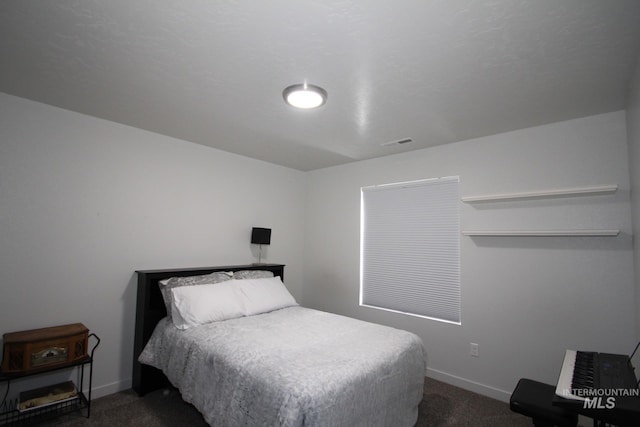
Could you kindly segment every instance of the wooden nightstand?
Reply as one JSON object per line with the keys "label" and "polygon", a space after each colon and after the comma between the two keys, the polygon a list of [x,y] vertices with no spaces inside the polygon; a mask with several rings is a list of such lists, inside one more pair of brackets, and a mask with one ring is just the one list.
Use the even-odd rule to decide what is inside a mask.
{"label": "wooden nightstand", "polygon": [[[4,343],[2,369],[0,373],[0,383],[6,383],[6,390],[0,406],[0,426],[23,425],[75,411],[86,409],[86,418],[90,416],[91,395],[94,352],[100,342],[99,337],[88,330],[84,325],[79,323],[54,327],[3,334]],[[19,397],[7,399],[12,381],[53,371],[79,368],[79,386],[71,385],[76,388],[77,394],[68,393],[58,401],[47,402],[48,399],[34,400],[33,407],[22,406]],[[84,376],[87,365],[89,378],[88,390],[86,395],[84,389]],[[89,353],[89,338],[96,340]],[[33,394],[28,391],[21,393],[22,398]],[[66,382],[57,386],[68,386]]]}

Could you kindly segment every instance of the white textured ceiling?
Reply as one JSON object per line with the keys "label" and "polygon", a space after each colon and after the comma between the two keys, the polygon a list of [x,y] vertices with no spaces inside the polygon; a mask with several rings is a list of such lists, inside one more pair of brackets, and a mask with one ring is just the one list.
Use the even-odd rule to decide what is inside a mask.
{"label": "white textured ceiling", "polygon": [[[301,170],[309,170],[578,117],[623,109],[633,67],[640,52],[640,0],[353,0],[239,0],[235,1],[209,0],[1,0],[0,5],[0,91],[117,122]],[[284,104],[281,91],[287,86],[305,81],[327,89],[329,101],[317,111],[296,110]],[[380,146],[384,142],[411,137],[411,144]]]}

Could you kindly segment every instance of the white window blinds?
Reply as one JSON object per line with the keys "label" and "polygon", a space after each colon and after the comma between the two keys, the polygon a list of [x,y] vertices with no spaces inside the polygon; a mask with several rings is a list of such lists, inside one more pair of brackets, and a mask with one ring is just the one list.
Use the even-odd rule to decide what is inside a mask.
{"label": "white window blinds", "polygon": [[426,317],[453,323],[460,323],[460,272],[459,177],[450,177],[418,181],[361,188],[361,271],[360,304],[372,307]]}

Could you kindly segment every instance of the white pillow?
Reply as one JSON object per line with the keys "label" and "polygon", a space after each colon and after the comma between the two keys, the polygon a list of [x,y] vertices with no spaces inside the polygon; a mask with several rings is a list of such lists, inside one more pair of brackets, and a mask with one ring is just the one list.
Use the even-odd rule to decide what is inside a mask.
{"label": "white pillow", "polygon": [[233,272],[229,271],[230,272],[214,272],[209,274],[196,276],[174,277],[159,281],[159,285],[166,308],[167,312],[167,316],[172,317],[171,309],[172,307],[171,293],[171,289],[176,287],[218,283],[224,281],[233,279]]}
{"label": "white pillow", "polygon": [[191,327],[213,322],[240,317],[244,315],[243,304],[235,289],[237,280],[229,280],[220,283],[177,287],[171,289],[172,297],[172,319],[175,326],[180,329],[187,329]]}
{"label": "white pillow", "polygon": [[274,277],[270,278],[260,278],[252,279],[232,280],[235,290],[242,302],[244,313],[247,316],[273,311],[281,308],[298,305],[295,300],[286,288],[279,277]]}

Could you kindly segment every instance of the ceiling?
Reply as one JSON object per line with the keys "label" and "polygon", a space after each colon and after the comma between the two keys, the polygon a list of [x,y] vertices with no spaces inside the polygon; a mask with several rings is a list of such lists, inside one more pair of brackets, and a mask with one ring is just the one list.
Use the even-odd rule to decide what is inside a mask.
{"label": "ceiling", "polygon": [[[315,0],[161,0],[56,0],[3,0],[0,4],[0,91],[116,122],[305,171],[584,116],[624,109],[629,82],[640,50],[640,1],[636,0]],[[282,92],[286,86],[305,82],[321,86],[328,92],[328,102],[317,110],[297,110],[283,103]],[[412,143],[380,145],[409,137]]]}

